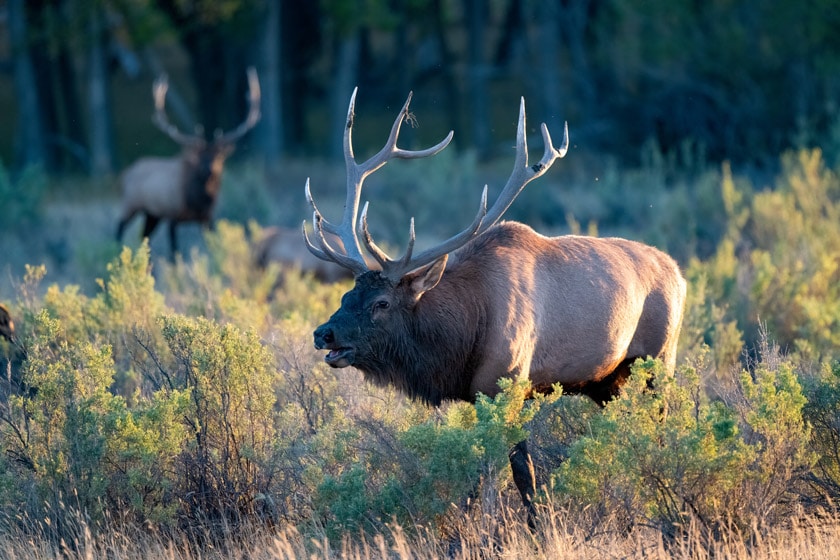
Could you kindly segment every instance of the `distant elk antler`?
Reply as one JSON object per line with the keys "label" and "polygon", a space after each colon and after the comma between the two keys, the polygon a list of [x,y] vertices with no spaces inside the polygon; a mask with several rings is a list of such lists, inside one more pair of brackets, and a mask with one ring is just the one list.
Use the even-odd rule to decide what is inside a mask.
{"label": "distant elk antler", "polygon": [[216,131],[213,141],[208,142],[202,134],[188,134],[180,130],[169,121],[165,111],[165,100],[169,85],[167,75],[162,75],[154,82],[152,90],[155,107],[152,123],[182,147],[182,154],[174,157],[145,157],[138,160],[124,171],[120,179],[123,193],[121,214],[117,231],[117,240],[121,242],[126,225],[138,212],[145,215],[143,237],[149,237],[161,220],[168,220],[171,256],[177,253],[176,224],[184,222],[198,222],[207,227],[213,227],[212,216],[219,193],[225,160],[235,149],[237,141],[255,126],[260,118],[260,86],[255,68],[249,68],[247,72],[249,109],[246,118],[240,125],[228,132]]}
{"label": "distant elk antler", "polygon": [[[396,147],[400,126],[408,114],[409,96],[383,149],[363,164],[355,163],[351,140],[355,98],[354,91],[344,132],[344,148],[347,167],[347,199],[342,221],[337,226],[326,220],[314,204],[307,181],[305,192],[314,212],[314,244],[304,232],[305,244],[314,255],[352,270],[356,286],[342,297],[340,309],[314,331],[315,348],[327,350],[325,362],[336,369],[354,365],[374,384],[394,386],[408,395],[436,406],[448,398],[473,402],[478,394],[496,395],[500,378],[526,380],[534,392],[548,392],[557,384],[567,393],[581,393],[602,405],[619,393],[635,360],[649,356],[663,360],[667,372],[674,372],[686,290],[686,285],[676,261],[658,249],[626,239],[577,236],[544,237],[523,223],[499,221],[526,184],[544,174],[568,149],[567,126],[561,148],[555,148],[545,124],[541,127],[545,154],[537,164],[528,164],[524,100],[520,102],[514,169],[492,208],[486,209],[487,186],[482,193],[478,211],[471,224],[447,240],[415,256],[413,252],[415,237],[413,219],[404,256],[392,260],[373,242],[367,227],[367,204],[358,217],[359,201],[364,178],[393,158],[415,158],[436,154],[450,142],[452,133],[434,147],[414,152]],[[536,483],[525,440],[509,452],[513,475],[533,527]],[[361,254],[363,248],[374,257],[382,270],[368,268]],[[339,235],[345,250],[331,245],[324,232]]]}

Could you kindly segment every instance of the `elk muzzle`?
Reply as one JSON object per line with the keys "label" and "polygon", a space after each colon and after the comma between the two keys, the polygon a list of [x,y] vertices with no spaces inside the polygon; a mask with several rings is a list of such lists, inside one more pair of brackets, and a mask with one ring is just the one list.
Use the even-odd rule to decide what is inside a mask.
{"label": "elk muzzle", "polygon": [[314,342],[315,348],[320,350],[324,349],[329,350],[324,359],[327,364],[334,368],[343,368],[352,365],[355,359],[355,348],[347,346],[342,346],[338,344],[333,330],[329,323],[325,323],[317,328],[314,332]]}

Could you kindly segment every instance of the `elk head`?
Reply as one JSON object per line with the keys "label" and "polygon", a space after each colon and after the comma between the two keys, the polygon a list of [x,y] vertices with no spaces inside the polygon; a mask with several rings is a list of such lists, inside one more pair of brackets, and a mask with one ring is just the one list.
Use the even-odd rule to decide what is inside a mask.
{"label": "elk head", "polygon": [[198,206],[205,205],[216,198],[220,186],[221,174],[226,159],[235,150],[237,141],[255,126],[260,118],[260,105],[261,91],[256,71],[252,66],[247,69],[249,110],[245,120],[237,127],[226,133],[219,129],[214,132],[213,140],[208,142],[205,138],[202,125],[197,126],[195,134],[188,134],[181,131],[168,120],[165,110],[165,101],[168,88],[168,76],[164,73],[153,83],[153,94],[155,109],[153,121],[157,127],[183,148],[184,163],[190,171],[184,175],[189,183],[186,188],[188,206]]}

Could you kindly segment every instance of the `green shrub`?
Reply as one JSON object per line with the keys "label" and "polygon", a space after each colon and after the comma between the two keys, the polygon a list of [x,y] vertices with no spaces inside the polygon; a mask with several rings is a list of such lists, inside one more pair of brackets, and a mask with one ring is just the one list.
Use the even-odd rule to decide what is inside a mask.
{"label": "green shrub", "polygon": [[[527,438],[528,434],[524,426],[535,414],[543,400],[525,400],[528,384],[502,379],[499,384],[502,390],[493,400],[480,394],[475,404],[457,403],[451,406],[443,419],[431,418],[416,424],[389,429],[380,424],[368,425],[366,435],[359,433],[355,437],[367,438],[368,444],[360,440],[358,444],[371,452],[358,455],[345,469],[334,475],[327,475],[319,486],[315,503],[316,511],[332,534],[379,529],[393,520],[405,525],[419,523],[440,526],[454,505],[465,505],[470,497],[475,495],[478,485],[493,478],[508,479],[509,467],[508,452],[513,445]],[[377,449],[376,440],[383,446]]]}
{"label": "green shrub", "polygon": [[[728,230],[715,255],[706,262],[692,262],[687,273],[691,280],[702,278],[707,287],[705,305],[718,310],[716,324],[734,334],[735,328],[743,333],[748,346],[759,344],[761,326],[781,345],[814,362],[837,359],[840,346],[840,251],[840,181],[835,173],[826,168],[819,150],[805,150],[782,156],[782,168],[775,190],[766,190],[747,197],[733,187],[732,176],[725,172],[722,186],[729,221]],[[732,354],[731,350],[724,349],[722,354]],[[729,326],[734,320],[738,326]]]}
{"label": "green shrub", "polygon": [[168,374],[174,385],[189,393],[189,404],[183,412],[183,421],[189,434],[186,446],[179,455],[178,489],[187,510],[201,516],[228,519],[232,514],[255,513],[257,496],[268,492],[272,473],[270,466],[274,433],[271,412],[275,401],[272,389],[272,357],[253,332],[243,332],[231,325],[219,325],[202,318],[192,318],[176,315],[164,315],[159,319],[161,331],[174,359],[174,367]]}
{"label": "green shrub", "polygon": [[836,503],[840,495],[840,361],[832,364],[824,363],[817,373],[803,377],[803,389],[807,398],[807,403],[804,408],[804,415],[813,430],[813,448],[818,458],[808,478],[815,500],[819,503]]}
{"label": "green shrub", "polygon": [[[699,525],[708,537],[728,523],[744,530],[770,523],[790,513],[785,508],[797,482],[813,460],[808,451],[810,432],[801,415],[804,399],[790,364],[767,355],[752,373],[742,373],[739,388],[730,399],[710,402],[702,396],[697,368],[682,366],[674,377],[664,375],[659,361],[638,361],[622,396],[607,405],[602,414],[589,418],[589,433],[570,445],[569,456],[553,477],[554,491],[578,507],[595,507],[604,517],[616,520],[626,529],[637,525],[654,526],[665,535],[674,536]],[[647,380],[653,376],[656,392],[648,391]]]}

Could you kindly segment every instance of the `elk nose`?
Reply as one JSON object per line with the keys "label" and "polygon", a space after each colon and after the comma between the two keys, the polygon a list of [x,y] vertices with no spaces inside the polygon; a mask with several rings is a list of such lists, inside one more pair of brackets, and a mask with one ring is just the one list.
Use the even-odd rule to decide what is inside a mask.
{"label": "elk nose", "polygon": [[323,324],[314,331],[314,344],[317,349],[322,349],[327,345],[333,343],[335,339],[334,334],[331,328]]}

